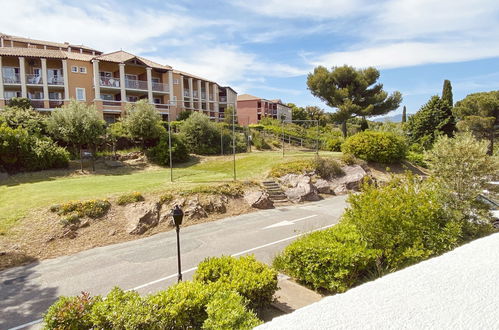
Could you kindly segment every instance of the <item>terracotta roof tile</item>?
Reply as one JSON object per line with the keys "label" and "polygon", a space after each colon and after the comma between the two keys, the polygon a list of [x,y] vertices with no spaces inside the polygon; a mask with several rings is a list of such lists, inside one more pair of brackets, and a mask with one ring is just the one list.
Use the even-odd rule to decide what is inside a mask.
{"label": "terracotta roof tile", "polygon": [[170,66],[162,65],[149,60],[139,56],[131,54],[127,52],[121,50],[114,52],[100,55],[95,57],[95,59],[99,60],[112,62],[119,63],[123,63],[132,59],[136,59],[144,63],[144,64],[153,68],[168,70],[172,69]]}
{"label": "terracotta roof tile", "polygon": [[237,101],[241,101],[254,100],[259,100],[263,98],[258,97],[248,94],[242,94],[237,96]]}
{"label": "terracotta roof tile", "polygon": [[58,58],[62,59],[67,57],[62,51],[58,50],[49,50],[33,48],[9,47],[0,47],[0,55],[20,56],[31,57],[35,57]]}
{"label": "terracotta roof tile", "polygon": [[6,40],[10,40],[18,42],[22,42],[34,44],[43,45],[54,47],[58,47],[66,49],[69,47],[80,48],[93,51],[101,52],[94,49],[90,47],[83,45],[76,45],[68,43],[61,43],[34,39],[16,36],[9,35],[1,33],[0,32],[0,37],[2,37]]}

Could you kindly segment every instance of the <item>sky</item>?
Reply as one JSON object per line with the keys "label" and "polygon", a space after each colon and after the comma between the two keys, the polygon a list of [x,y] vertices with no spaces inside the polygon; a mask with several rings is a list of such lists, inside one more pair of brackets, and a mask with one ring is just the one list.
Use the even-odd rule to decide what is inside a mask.
{"label": "sky", "polygon": [[[232,87],[240,94],[247,93],[269,99],[279,99],[302,106],[317,105],[328,111],[334,111],[312,95],[306,85],[307,74],[320,64],[329,68],[346,64],[359,68],[374,66],[381,71],[380,81],[387,92],[400,91],[404,99],[401,105],[406,105],[409,113],[414,113],[433,95],[440,94],[444,78],[452,81],[455,102],[472,92],[499,90],[499,0],[392,0],[380,1],[358,0],[180,0],[176,1],[160,0],[14,0],[0,0],[0,32],[37,39],[86,45],[107,52],[121,49]],[[401,107],[389,114],[401,113]]]}

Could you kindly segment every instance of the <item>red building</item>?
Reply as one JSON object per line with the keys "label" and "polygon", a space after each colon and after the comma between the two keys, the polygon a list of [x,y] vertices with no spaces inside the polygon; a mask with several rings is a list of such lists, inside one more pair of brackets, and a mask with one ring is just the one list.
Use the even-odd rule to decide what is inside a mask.
{"label": "red building", "polygon": [[274,100],[268,100],[248,94],[243,94],[237,96],[237,109],[238,121],[240,125],[257,124],[262,118],[269,117],[275,119],[280,119],[286,121],[291,121],[292,117],[291,108],[283,104],[281,100],[278,99]]}

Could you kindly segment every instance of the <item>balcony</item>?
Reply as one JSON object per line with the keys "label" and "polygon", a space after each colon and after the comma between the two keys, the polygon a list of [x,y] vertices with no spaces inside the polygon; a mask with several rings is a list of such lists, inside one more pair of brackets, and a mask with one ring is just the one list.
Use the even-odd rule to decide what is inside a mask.
{"label": "balcony", "polygon": [[39,99],[30,99],[30,102],[34,108],[45,108],[44,101],[45,100]]}
{"label": "balcony", "polygon": [[168,92],[169,90],[169,86],[170,85],[157,82],[153,82],[152,85],[152,89],[153,91],[164,92]]}
{"label": "balcony", "polygon": [[132,79],[126,79],[125,82],[125,87],[129,89],[144,90],[148,90],[148,86],[147,81],[138,80]]}
{"label": "balcony", "polygon": [[50,99],[49,102],[49,108],[54,109],[54,108],[58,108],[64,105],[64,101],[61,99]]}
{"label": "balcony", "polygon": [[121,101],[109,100],[103,100],[103,104],[104,106],[121,107]]}
{"label": "balcony", "polygon": [[193,92],[193,96],[194,98],[198,98],[198,91],[194,90]]}
{"label": "balcony", "polygon": [[12,75],[4,76],[3,77],[3,83],[6,84],[19,84],[21,83],[20,76],[19,74],[10,74]]}
{"label": "balcony", "polygon": [[190,97],[190,93],[189,90],[185,90],[184,88],[184,96],[189,97]]}
{"label": "balcony", "polygon": [[42,80],[42,76],[38,74],[26,74],[26,84],[35,85],[41,85],[43,84]]}
{"label": "balcony", "polygon": [[214,101],[214,95],[212,94],[209,95],[209,100],[212,101]]}
{"label": "balcony", "polygon": [[105,87],[119,88],[120,86],[120,82],[119,78],[109,77],[100,77],[100,86]]}
{"label": "balcony", "polygon": [[225,96],[220,96],[220,102],[227,102],[227,97]]}
{"label": "balcony", "polygon": [[204,99],[202,100],[206,99],[206,93],[205,92],[201,92],[201,99]]}
{"label": "balcony", "polygon": [[55,85],[57,86],[64,85],[64,77],[62,75],[58,75],[56,76],[49,76],[48,79],[48,85]]}
{"label": "balcony", "polygon": [[156,109],[167,110],[168,110],[170,105],[168,104],[161,104],[155,103],[157,104],[154,104],[156,108]]}

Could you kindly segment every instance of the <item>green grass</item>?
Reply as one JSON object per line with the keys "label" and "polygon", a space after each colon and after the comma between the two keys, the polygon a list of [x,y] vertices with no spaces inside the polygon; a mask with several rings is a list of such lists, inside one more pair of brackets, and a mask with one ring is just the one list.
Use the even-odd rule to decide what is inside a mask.
{"label": "green grass", "polygon": [[[163,168],[155,170],[141,170],[119,175],[104,175],[100,174],[92,175],[65,177],[50,176],[55,171],[15,175],[10,178],[0,186],[0,235],[5,235],[11,227],[15,225],[18,220],[26,215],[30,210],[74,200],[112,197],[124,193],[136,191],[143,193],[151,193],[172,190],[189,188],[209,182],[231,181],[233,177],[233,165],[231,156],[223,157],[209,157],[201,162],[174,168],[174,183],[170,182],[170,168]],[[277,163],[290,161],[306,157],[313,157],[315,153],[287,153],[285,158],[278,152],[256,152],[249,154],[241,154],[236,156],[236,168],[237,180],[263,179],[267,171]],[[321,155],[338,156],[340,153],[321,152]]]}

